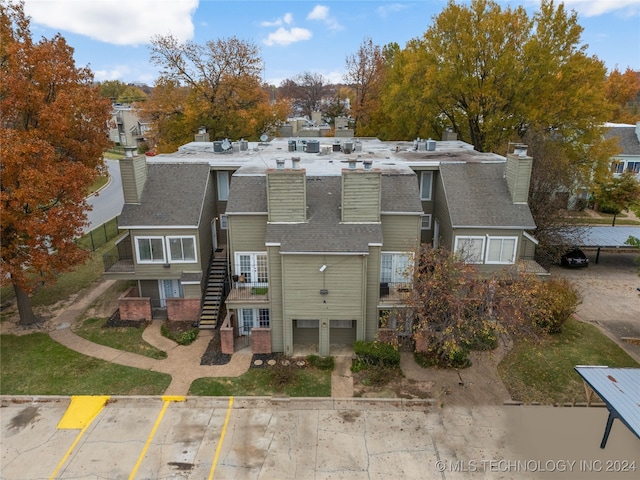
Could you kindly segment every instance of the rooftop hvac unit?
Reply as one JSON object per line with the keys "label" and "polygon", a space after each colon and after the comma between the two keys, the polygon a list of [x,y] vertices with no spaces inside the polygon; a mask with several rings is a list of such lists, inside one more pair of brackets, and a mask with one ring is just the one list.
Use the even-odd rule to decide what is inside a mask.
{"label": "rooftop hvac unit", "polygon": [[436,147],[436,141],[431,139],[428,139],[426,142],[426,150],[429,151],[435,151]]}
{"label": "rooftop hvac unit", "polygon": [[214,141],[213,144],[213,151],[216,153],[221,153],[223,152],[222,145],[222,141]]}
{"label": "rooftop hvac unit", "polygon": [[346,142],[345,141],[342,149],[345,154],[349,154],[352,152],[353,146],[353,142],[349,141]]}
{"label": "rooftop hvac unit", "polygon": [[306,152],[309,153],[319,153],[320,151],[320,144],[318,140],[309,140],[307,141]]}

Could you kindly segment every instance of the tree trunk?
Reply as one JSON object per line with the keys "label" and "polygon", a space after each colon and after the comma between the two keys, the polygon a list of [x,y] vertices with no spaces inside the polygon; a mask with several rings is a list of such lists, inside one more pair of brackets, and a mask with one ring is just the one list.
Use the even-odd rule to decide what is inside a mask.
{"label": "tree trunk", "polygon": [[612,225],[610,226],[614,227],[615,226],[615,222],[616,220],[617,214],[614,213],[612,221]]}
{"label": "tree trunk", "polygon": [[34,324],[37,322],[37,318],[33,312],[30,298],[26,291],[21,288],[18,284],[14,283],[14,289],[16,297],[19,313],[20,320],[19,324],[23,326],[29,326]]}

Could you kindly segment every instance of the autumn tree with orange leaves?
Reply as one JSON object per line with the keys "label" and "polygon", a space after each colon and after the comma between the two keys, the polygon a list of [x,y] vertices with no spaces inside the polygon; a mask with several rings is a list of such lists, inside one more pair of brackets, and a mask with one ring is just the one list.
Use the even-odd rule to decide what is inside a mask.
{"label": "autumn tree with orange leaves", "polygon": [[104,167],[102,154],[107,147],[106,123],[110,117],[110,102],[102,97],[94,84],[91,70],[76,67],[73,58],[73,50],[60,35],[34,42],[31,35],[29,18],[24,13],[23,4],[0,0],[0,169],[2,173],[0,193],[1,211],[1,264],[0,276],[3,285],[12,283],[15,289],[21,325],[29,325],[37,321],[31,306],[30,295],[37,286],[54,279],[57,273],[69,270],[86,259],[89,254],[74,243],[86,224],[87,205],[84,199],[90,186]]}

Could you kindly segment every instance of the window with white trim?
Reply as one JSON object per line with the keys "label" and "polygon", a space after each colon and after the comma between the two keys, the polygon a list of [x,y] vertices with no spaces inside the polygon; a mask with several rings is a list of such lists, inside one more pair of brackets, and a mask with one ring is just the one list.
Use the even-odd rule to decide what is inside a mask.
{"label": "window with white trim", "polygon": [[220,223],[220,227],[223,231],[224,230],[228,229],[228,216],[225,214],[223,214],[219,216]]}
{"label": "window with white trim", "polygon": [[381,274],[380,279],[381,283],[410,283],[412,277],[413,255],[410,253],[381,253]]}
{"label": "window with white trim", "polygon": [[515,263],[517,243],[517,237],[488,237],[488,242],[487,246],[486,259],[486,264],[511,264]]}
{"label": "window with white trim", "polygon": [[420,192],[420,196],[421,200],[426,201],[431,201],[432,192],[433,172],[429,171],[421,171]]}
{"label": "window with white trim", "polygon": [[241,283],[249,284],[251,286],[268,286],[267,260],[267,256],[266,252],[236,252],[235,257],[235,274],[238,275],[239,281]]}
{"label": "window with white trim", "polygon": [[239,330],[241,335],[251,335],[251,328],[270,328],[270,313],[269,309],[259,308],[249,309],[251,308],[238,309]]}
{"label": "window with white trim", "polygon": [[432,215],[430,214],[423,214],[421,217],[421,230],[431,230],[431,223]]}
{"label": "window with white trim", "polygon": [[217,184],[218,196],[218,200],[223,201],[227,201],[229,192],[229,171],[216,171]]}
{"label": "window with white trim", "polygon": [[166,238],[167,246],[167,250],[169,253],[169,259],[170,263],[193,263],[197,262],[196,249],[196,241],[195,236],[169,236]]}
{"label": "window with white trim", "polygon": [[159,236],[155,236],[151,237],[136,237],[135,239],[137,262],[140,263],[165,263],[164,237]]}
{"label": "window with white trim", "polygon": [[454,251],[464,262],[468,263],[479,264],[483,263],[484,260],[485,236],[456,236],[455,240]]}

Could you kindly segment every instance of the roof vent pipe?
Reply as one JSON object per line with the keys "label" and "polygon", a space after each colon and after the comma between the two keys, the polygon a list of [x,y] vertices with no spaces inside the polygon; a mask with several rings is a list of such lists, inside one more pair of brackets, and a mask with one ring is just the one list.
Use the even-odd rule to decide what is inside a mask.
{"label": "roof vent pipe", "polygon": [[527,156],[527,152],[528,146],[525,144],[515,144],[514,147],[514,155],[523,157]]}
{"label": "roof vent pipe", "polygon": [[363,161],[363,164],[364,170],[371,170],[372,168],[372,161],[371,159],[367,159]]}
{"label": "roof vent pipe", "polygon": [[300,161],[300,157],[293,157],[291,158],[292,162],[292,167],[294,170],[298,170],[300,167],[299,168]]}
{"label": "roof vent pipe", "polygon": [[348,161],[348,169],[351,170],[355,170],[356,168],[357,160],[353,158],[349,158]]}
{"label": "roof vent pipe", "polygon": [[132,158],[136,155],[137,151],[137,147],[133,146],[126,146],[124,147],[125,153],[125,157],[128,158]]}
{"label": "roof vent pipe", "polygon": [[276,158],[276,169],[279,170],[283,170],[285,165],[285,159],[280,157]]}
{"label": "roof vent pipe", "polygon": [[200,126],[198,130],[198,133],[201,134],[205,134],[206,132],[206,126]]}

